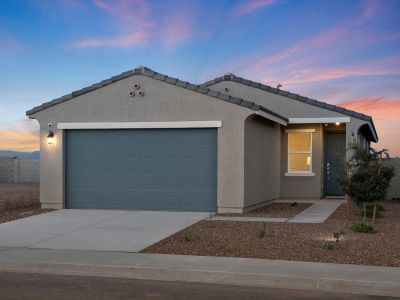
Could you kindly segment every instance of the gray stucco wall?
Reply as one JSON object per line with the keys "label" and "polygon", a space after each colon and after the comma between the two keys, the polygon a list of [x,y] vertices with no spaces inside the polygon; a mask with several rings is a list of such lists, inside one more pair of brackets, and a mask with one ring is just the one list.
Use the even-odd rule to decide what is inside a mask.
{"label": "gray stucco wall", "polygon": [[280,181],[280,125],[266,120],[257,116],[249,116],[245,122],[245,136],[244,169],[244,201],[245,207],[252,206],[273,199],[279,198],[280,190],[279,191]]}
{"label": "gray stucco wall", "polygon": [[[324,124],[307,124],[303,125],[290,125],[286,128],[315,128],[316,132],[313,135],[313,171],[316,175],[311,177],[303,176],[289,177],[284,175],[287,170],[287,136],[282,127],[281,146],[281,178],[280,197],[285,198],[294,198],[298,197],[307,198],[319,198],[323,196],[324,173],[324,167],[323,150],[324,140],[323,136]],[[263,90],[232,81],[223,81],[208,87],[215,90],[229,94],[233,96],[240,97],[253,101],[289,118],[312,118],[335,117],[348,117],[338,112],[331,111],[314,106],[279,95],[274,94]],[[350,122],[345,125],[347,147],[352,142],[357,141],[357,137],[358,129],[368,122],[350,117]],[[347,150],[346,155],[349,159],[352,153]],[[230,90],[226,92],[225,88]]]}
{"label": "gray stucco wall", "polygon": [[2,157],[0,160],[0,183],[35,183],[39,182],[39,160],[29,160],[10,157]]}
{"label": "gray stucco wall", "polygon": [[[229,210],[241,210],[244,204],[244,120],[255,111],[201,94],[140,75],[136,75],[117,82],[36,113],[32,117],[38,119],[40,126],[40,144],[41,156],[40,183],[41,187],[40,192],[42,207],[62,208],[64,204],[64,193],[63,130],[56,130],[54,145],[48,145],[46,139],[48,132],[48,123],[73,122],[141,122],[180,121],[222,121],[222,128],[218,128],[218,206],[220,211]],[[133,84],[139,84],[145,93],[144,97],[130,97],[129,92],[133,89]]]}
{"label": "gray stucco wall", "polygon": [[[280,175],[281,177],[280,196],[283,198],[307,198],[318,199],[322,197],[323,193],[323,129],[321,124],[300,124],[298,125],[290,125],[286,128],[282,128],[281,133],[281,166],[282,166]],[[288,170],[288,134],[284,131],[287,129],[314,129],[315,131],[312,135],[312,168],[313,176],[287,176],[286,174]]]}

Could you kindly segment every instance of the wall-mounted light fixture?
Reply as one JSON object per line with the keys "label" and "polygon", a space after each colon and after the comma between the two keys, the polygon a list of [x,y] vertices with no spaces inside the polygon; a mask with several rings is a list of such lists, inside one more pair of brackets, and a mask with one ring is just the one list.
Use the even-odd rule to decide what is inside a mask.
{"label": "wall-mounted light fixture", "polygon": [[50,145],[52,145],[54,141],[54,134],[52,130],[49,130],[49,134],[47,136],[47,143]]}

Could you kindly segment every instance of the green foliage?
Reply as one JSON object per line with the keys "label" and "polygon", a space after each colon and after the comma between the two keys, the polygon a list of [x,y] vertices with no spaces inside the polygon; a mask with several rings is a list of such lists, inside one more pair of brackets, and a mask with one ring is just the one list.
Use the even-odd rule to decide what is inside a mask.
{"label": "green foliage", "polygon": [[[385,211],[385,209],[383,205],[379,204],[377,204],[376,210],[378,211],[376,212],[381,212]],[[367,211],[371,210],[372,211],[374,207],[374,205],[372,204],[368,204],[366,205],[366,209]]]}
{"label": "green foliage", "polygon": [[257,231],[257,236],[261,238],[265,237],[266,235],[266,224],[264,221],[261,226]]}
{"label": "green foliage", "polygon": [[190,242],[194,240],[194,236],[189,232],[185,233],[185,234],[183,238],[184,241],[189,242]]}
{"label": "green foliage", "polygon": [[368,224],[362,223],[358,223],[351,225],[351,227],[350,227],[353,232],[362,233],[370,233],[368,234],[376,233],[373,226]]}
{"label": "green foliage", "polygon": [[339,249],[339,243],[332,241],[328,241],[323,244],[323,248],[329,250],[335,250]]}
{"label": "green foliage", "polygon": [[336,233],[335,231],[333,235],[334,237],[336,242],[339,242],[339,239],[341,234],[338,230]]}
{"label": "green foliage", "polygon": [[387,150],[377,151],[371,148],[369,149],[363,149],[356,144],[350,148],[353,154],[350,160],[347,164],[347,175],[343,178],[338,179],[343,190],[360,208],[365,203],[372,203],[375,201],[382,201],[385,199],[390,182],[394,175],[394,168],[384,163],[389,157]]}

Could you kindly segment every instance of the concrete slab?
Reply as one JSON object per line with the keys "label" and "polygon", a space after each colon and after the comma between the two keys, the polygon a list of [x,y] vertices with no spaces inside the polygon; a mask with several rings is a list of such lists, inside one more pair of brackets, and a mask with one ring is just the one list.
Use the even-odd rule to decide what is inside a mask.
{"label": "concrete slab", "polygon": [[319,202],[315,203],[311,206],[299,214],[292,218],[287,221],[293,223],[323,223],[330,215],[336,211],[336,210],[342,203],[341,201],[331,200],[322,200]]}
{"label": "concrete slab", "polygon": [[77,251],[41,249],[13,248],[0,252],[0,271],[7,271],[71,275],[111,277],[210,283],[227,284],[246,286],[277,287],[296,289],[325,290],[388,296],[400,296],[400,268],[304,262],[260,259],[220,257],[209,257],[115,252]]}
{"label": "concrete slab", "polygon": [[108,210],[74,210],[62,210],[34,216],[6,223],[0,224],[0,247],[20,247],[39,248],[81,250],[110,251],[137,252],[156,242],[169,236],[205,218],[209,217],[209,213],[187,212],[128,211]]}
{"label": "concrete slab", "polygon": [[289,219],[287,218],[281,218],[261,217],[245,217],[227,216],[213,216],[206,220],[217,221],[235,221],[254,222],[285,222]]}

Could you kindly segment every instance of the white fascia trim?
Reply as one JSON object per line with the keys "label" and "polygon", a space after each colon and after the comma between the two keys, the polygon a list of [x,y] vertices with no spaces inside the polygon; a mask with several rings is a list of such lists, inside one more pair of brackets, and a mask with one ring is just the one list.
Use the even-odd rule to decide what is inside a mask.
{"label": "white fascia trim", "polygon": [[174,122],[87,122],[65,123],[58,123],[57,128],[60,129],[147,129],[145,128],[153,129],[160,128],[158,129],[171,128],[217,128],[222,127],[222,121],[176,121]]}
{"label": "white fascia trim", "polygon": [[326,123],[350,123],[350,117],[327,117],[325,118],[289,118],[289,124],[307,124]]}
{"label": "white fascia trim", "polygon": [[285,129],[285,133],[314,133],[317,131],[314,129]]}
{"label": "white fascia trim", "polygon": [[299,173],[293,172],[287,172],[286,171],[285,176],[289,177],[292,176],[315,176],[315,173],[313,172],[300,172],[302,173],[298,172]]}
{"label": "white fascia trim", "polygon": [[256,111],[256,114],[260,116],[275,122],[284,126],[287,126],[287,122],[271,114],[261,111]]}

